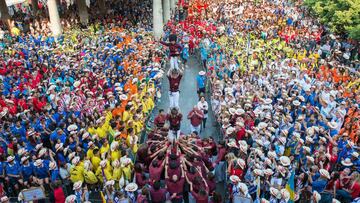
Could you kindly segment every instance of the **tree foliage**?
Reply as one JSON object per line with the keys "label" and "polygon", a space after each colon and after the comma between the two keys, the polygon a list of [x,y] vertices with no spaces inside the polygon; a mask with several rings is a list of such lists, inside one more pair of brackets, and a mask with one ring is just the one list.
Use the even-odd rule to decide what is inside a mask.
{"label": "tree foliage", "polygon": [[304,0],[305,5],[306,5],[319,17],[320,21],[326,25],[330,28],[332,32],[340,34],[347,33],[353,39],[360,40],[360,0]]}

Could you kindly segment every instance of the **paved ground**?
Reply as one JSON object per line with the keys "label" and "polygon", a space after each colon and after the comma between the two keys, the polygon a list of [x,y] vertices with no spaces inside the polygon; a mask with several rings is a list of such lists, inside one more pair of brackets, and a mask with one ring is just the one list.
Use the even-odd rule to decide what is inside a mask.
{"label": "paved ground", "polygon": [[[198,98],[196,84],[196,77],[201,69],[202,71],[202,66],[199,62],[195,56],[191,56],[188,63],[188,67],[185,71],[180,85],[180,102],[179,100],[180,110],[183,115],[183,120],[181,126],[181,131],[185,133],[190,133],[190,123],[187,117],[188,113],[198,101]],[[209,105],[209,110],[207,124],[206,128],[201,132],[200,137],[207,137],[212,136],[217,141],[221,138],[218,126],[214,126],[215,120],[213,113],[211,110],[210,102],[209,93],[207,93],[207,101]],[[163,109],[168,112],[169,110],[169,94],[168,96],[169,86],[168,79],[164,76],[162,83],[162,94],[161,101],[157,105],[152,116],[154,118],[157,114],[159,109]],[[217,192],[225,196],[225,189],[224,182],[222,182],[217,184],[216,189]],[[185,203],[189,201],[185,201]]]}
{"label": "paved ground", "polygon": [[[187,120],[187,115],[193,107],[198,102],[198,98],[196,84],[196,77],[198,74],[198,72],[202,70],[202,66],[194,56],[191,56],[187,66],[189,67],[184,70],[184,74],[182,80],[180,84],[180,99],[179,104],[181,113],[183,114],[183,120],[181,126],[181,131],[185,133],[190,133],[190,123],[188,119]],[[214,123],[214,117],[212,112],[209,107],[208,119],[206,128],[200,133],[201,137],[206,137],[213,136],[217,141],[219,136],[218,132],[219,132],[217,127],[213,125]],[[165,111],[169,111],[169,94],[168,96],[169,87],[168,78],[164,77],[162,85],[162,95],[161,102],[157,103],[157,108],[154,112],[156,116],[158,109],[164,109]],[[210,101],[208,97],[207,99],[210,106]]]}

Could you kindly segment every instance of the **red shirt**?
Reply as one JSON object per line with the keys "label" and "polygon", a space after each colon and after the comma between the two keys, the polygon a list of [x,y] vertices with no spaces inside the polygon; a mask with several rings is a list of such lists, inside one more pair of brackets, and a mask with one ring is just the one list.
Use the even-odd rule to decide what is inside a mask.
{"label": "red shirt", "polygon": [[351,193],[352,198],[354,199],[360,196],[360,184],[357,182],[355,182],[350,189],[351,189],[352,192]]}
{"label": "red shirt", "polygon": [[190,193],[192,194],[196,201],[196,203],[208,203],[208,195],[206,195],[202,196],[194,192]]}
{"label": "red shirt", "polygon": [[193,109],[193,110],[189,112],[188,116],[188,120],[189,118],[190,120],[191,125],[197,127],[195,126],[199,126],[202,122],[204,115],[202,111],[197,109]]}
{"label": "red shirt", "polygon": [[167,119],[170,123],[170,130],[180,130],[180,123],[182,119],[182,115],[183,114],[179,113],[178,114],[174,116],[170,114],[167,115]]}
{"label": "red shirt", "polygon": [[238,141],[243,139],[246,133],[245,128],[244,127],[240,129],[237,133],[236,140]]}
{"label": "red shirt", "polygon": [[164,188],[157,190],[151,189],[150,192],[151,198],[153,203],[162,203],[166,201],[166,189],[162,189]]}
{"label": "red shirt", "polygon": [[140,187],[138,188],[142,188],[145,184],[146,185],[147,182],[149,182],[145,179],[144,179],[142,174],[141,173],[137,173],[135,174],[136,178],[136,184]]}
{"label": "red shirt", "polygon": [[156,116],[154,120],[155,127],[156,126],[163,127],[166,121],[166,115],[164,115],[160,114]]}
{"label": "red shirt", "polygon": [[183,76],[179,74],[178,77],[175,78],[168,76],[169,84],[170,88],[170,92],[178,92],[179,90],[180,81],[182,77]]}
{"label": "red shirt", "polygon": [[[149,169],[149,175],[151,180],[154,181],[159,181],[161,179],[161,175],[163,170],[163,166],[155,167],[152,166],[152,164],[150,164]],[[161,164],[160,162],[159,165]]]}
{"label": "red shirt", "polygon": [[64,203],[65,201],[65,196],[62,188],[61,187],[57,187],[59,188],[54,189],[54,193],[55,203]]}
{"label": "red shirt", "polygon": [[167,191],[171,194],[175,193],[180,194],[183,192],[183,188],[184,186],[185,180],[184,178],[180,178],[177,182],[174,182],[170,179],[168,178],[164,181],[166,181]]}

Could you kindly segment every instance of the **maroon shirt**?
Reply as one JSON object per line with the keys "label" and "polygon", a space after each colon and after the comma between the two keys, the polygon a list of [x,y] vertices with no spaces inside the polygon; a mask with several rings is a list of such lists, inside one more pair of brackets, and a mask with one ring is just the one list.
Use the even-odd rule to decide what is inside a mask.
{"label": "maroon shirt", "polygon": [[201,196],[197,193],[193,192],[191,193],[194,198],[195,198],[196,202],[197,203],[208,203],[208,195],[202,196]]}
{"label": "maroon shirt", "polygon": [[217,158],[215,162],[217,164],[222,161],[224,160],[226,152],[226,149],[223,147],[222,147],[218,149],[218,153]]}
{"label": "maroon shirt", "polygon": [[182,46],[176,43],[174,44],[169,43],[161,41],[160,43],[164,45],[169,47],[169,53],[170,57],[172,57],[179,56],[181,52],[182,48]]}
{"label": "maroon shirt", "polygon": [[161,175],[163,170],[163,166],[160,165],[161,163],[158,164],[161,166],[157,167],[153,167],[152,164],[150,164],[149,169],[149,174],[151,181],[159,181],[161,179]]}
{"label": "maroon shirt", "polygon": [[166,115],[165,115],[160,114],[156,116],[154,120],[154,122],[155,126],[159,127],[163,127],[166,121]]}
{"label": "maroon shirt", "polygon": [[167,120],[168,120],[170,124],[170,128],[168,129],[173,130],[180,130],[180,124],[182,119],[182,115],[183,114],[179,113],[178,114],[174,116],[170,114],[167,115]]}
{"label": "maroon shirt", "polygon": [[147,182],[149,182],[145,179],[144,179],[142,174],[141,173],[137,173],[135,174],[136,178],[136,184],[140,187],[138,188],[142,188],[145,184],[146,185]]}
{"label": "maroon shirt", "polygon": [[184,178],[180,178],[177,182],[174,182],[170,179],[168,178],[164,181],[166,181],[167,191],[171,194],[175,193],[179,194],[177,195],[182,194],[184,186],[185,180]]}
{"label": "maroon shirt", "polygon": [[204,117],[204,115],[202,111],[198,109],[193,109],[193,110],[189,112],[188,117],[189,120],[190,118],[190,122],[192,126],[196,126],[195,127],[200,125],[201,124]]}
{"label": "maroon shirt", "polygon": [[153,187],[150,191],[151,199],[152,199],[152,203],[162,203],[166,201],[166,191],[167,193],[166,189],[162,189],[164,188],[158,190],[154,190]]}
{"label": "maroon shirt", "polygon": [[182,77],[181,73],[180,75],[179,73],[178,77],[174,78],[170,76],[168,76],[169,83],[170,87],[170,92],[177,92],[179,91],[180,81]]}
{"label": "maroon shirt", "polygon": [[207,180],[209,179],[206,180],[208,185],[210,194],[211,194],[215,191],[216,187],[216,184],[213,178],[213,180]]}
{"label": "maroon shirt", "polygon": [[167,169],[168,178],[169,176],[170,178],[174,175],[177,175],[179,178],[181,175],[181,171],[180,167],[174,168],[176,169],[171,169],[169,166]]}

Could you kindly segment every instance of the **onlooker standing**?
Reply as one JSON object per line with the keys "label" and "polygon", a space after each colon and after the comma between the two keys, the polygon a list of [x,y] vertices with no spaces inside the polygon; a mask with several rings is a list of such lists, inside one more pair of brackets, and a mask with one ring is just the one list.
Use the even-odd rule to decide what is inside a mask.
{"label": "onlooker standing", "polygon": [[201,95],[200,100],[197,105],[200,110],[202,110],[202,111],[204,115],[202,123],[204,125],[202,126],[205,130],[206,125],[206,121],[208,116],[208,105],[207,101],[206,101],[204,96],[202,96]]}
{"label": "onlooker standing", "polygon": [[170,69],[167,74],[168,80],[169,80],[170,88],[169,92],[170,108],[176,107],[179,108],[179,89],[180,83],[182,76],[182,71],[181,71],[178,69]]}
{"label": "onlooker standing", "polygon": [[197,131],[196,132],[200,133],[201,129],[201,125],[204,117],[204,113],[199,109],[197,105],[194,106],[194,107],[189,113],[187,118],[190,120],[190,126],[191,132]]}
{"label": "onlooker standing", "polygon": [[200,71],[198,76],[196,77],[197,85],[197,92],[199,96],[199,97],[205,94],[206,86],[206,75],[205,77],[206,72],[204,71]]}

